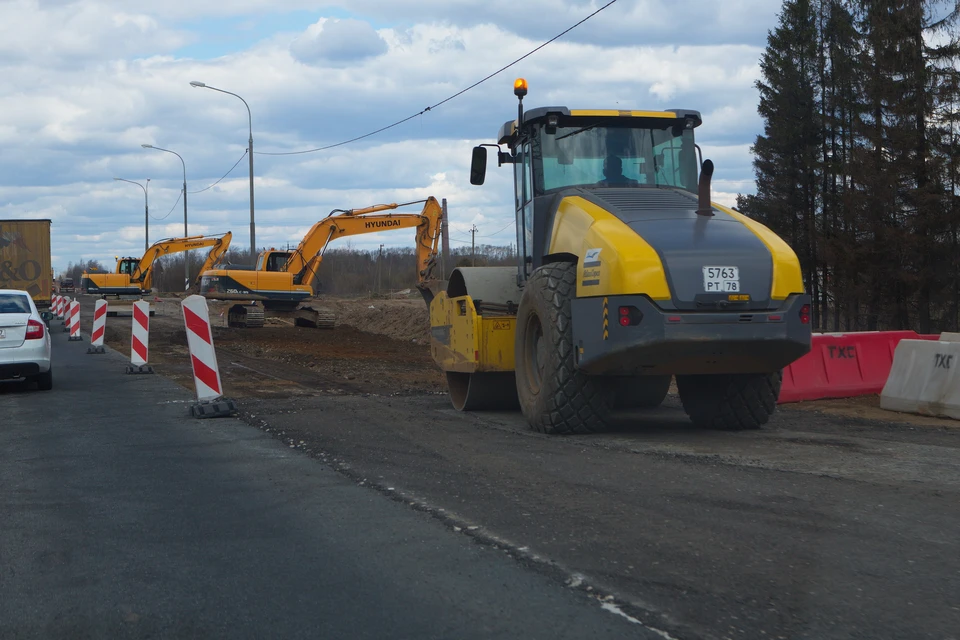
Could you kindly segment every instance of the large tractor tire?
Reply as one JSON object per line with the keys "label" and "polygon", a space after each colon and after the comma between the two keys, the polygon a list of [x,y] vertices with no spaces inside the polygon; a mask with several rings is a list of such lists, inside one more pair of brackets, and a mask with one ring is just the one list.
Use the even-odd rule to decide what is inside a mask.
{"label": "large tractor tire", "polygon": [[679,393],[685,412],[698,427],[725,430],[759,429],[775,411],[782,381],[782,371],[770,374],[749,374],[681,375],[676,376]]}
{"label": "large tractor tire", "polygon": [[668,393],[672,379],[670,375],[663,376],[640,376],[620,377],[616,378],[616,389],[614,399],[614,408],[619,409],[652,409],[660,406]]}
{"label": "large tractor tire", "polygon": [[533,429],[547,434],[576,434],[593,433],[605,430],[613,399],[613,390],[610,385],[604,385],[602,378],[589,376],[575,367],[571,320],[571,300],[576,294],[576,264],[554,263],[538,268],[528,280],[520,300],[517,317],[517,335],[515,343],[515,363],[517,392],[523,414]]}

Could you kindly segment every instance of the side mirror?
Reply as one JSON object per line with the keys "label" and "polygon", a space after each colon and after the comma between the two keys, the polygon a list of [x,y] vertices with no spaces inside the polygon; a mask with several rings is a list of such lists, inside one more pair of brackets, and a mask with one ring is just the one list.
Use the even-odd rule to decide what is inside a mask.
{"label": "side mirror", "polygon": [[485,178],[486,167],[487,161],[487,149],[482,146],[478,146],[473,149],[470,173],[470,182],[474,185],[483,185]]}
{"label": "side mirror", "polygon": [[50,311],[41,311],[40,315],[43,321],[49,326],[50,321],[54,318],[54,314]]}

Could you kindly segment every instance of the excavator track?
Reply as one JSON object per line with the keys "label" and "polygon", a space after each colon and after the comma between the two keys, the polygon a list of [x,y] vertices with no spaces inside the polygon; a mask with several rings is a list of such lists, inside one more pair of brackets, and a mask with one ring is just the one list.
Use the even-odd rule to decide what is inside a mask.
{"label": "excavator track", "polygon": [[238,304],[232,306],[228,312],[228,326],[236,328],[258,328],[263,327],[265,320],[264,310],[260,307],[256,305],[242,305]]}
{"label": "excavator track", "polygon": [[329,309],[315,309],[312,307],[301,307],[296,310],[295,325],[300,326],[322,329],[334,329],[336,324],[336,313]]}

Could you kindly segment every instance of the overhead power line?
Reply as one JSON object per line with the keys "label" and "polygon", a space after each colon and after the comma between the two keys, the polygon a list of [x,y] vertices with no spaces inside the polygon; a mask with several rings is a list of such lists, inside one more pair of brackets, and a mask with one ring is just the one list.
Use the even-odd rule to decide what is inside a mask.
{"label": "overhead power line", "polygon": [[[494,237],[511,226],[515,224],[515,222],[511,221],[496,231],[491,234],[484,235],[476,234],[475,238],[492,238]],[[465,236],[455,237],[461,232],[456,232],[450,231],[451,237],[461,242],[471,242],[474,238],[466,238]],[[464,233],[470,233],[469,229]]]}
{"label": "overhead power line", "polygon": [[327,150],[355,142],[375,135],[400,125],[433,110],[473,89],[517,64],[573,30],[617,2],[617,0],[608,0],[610,1],[579,21],[520,57],[467,87],[433,105],[426,107],[418,112],[393,123],[370,132],[353,138],[332,144],[315,148],[297,151],[285,152],[268,152],[258,151],[253,153],[259,155],[280,156],[306,154]]}
{"label": "overhead power line", "polygon": [[201,193],[212,188],[218,184],[228,176],[239,164],[247,155],[247,150],[245,150],[244,153],[232,167],[219,179],[215,182],[208,186],[202,189],[195,191],[191,191],[187,193],[194,194]]}
{"label": "overhead power line", "polygon": [[[227,173],[215,182],[207,187],[203,189],[195,191],[189,191],[188,194],[194,194],[203,192],[215,186],[227,177],[246,156],[247,152],[245,149],[244,153]],[[170,216],[179,203],[183,195],[183,191],[180,190],[178,198],[168,213],[161,217],[157,217],[151,214],[150,215],[151,218],[158,221],[163,220]]]}
{"label": "overhead power line", "polygon": [[491,234],[487,235],[479,235],[476,237],[485,238],[491,238],[495,236],[503,231],[509,227],[515,224],[513,220],[497,231]]}
{"label": "overhead power line", "polygon": [[157,217],[153,215],[149,216],[155,220],[163,220],[170,216],[173,211],[178,205],[183,194],[182,189],[179,193],[178,198],[168,213],[161,217]]}

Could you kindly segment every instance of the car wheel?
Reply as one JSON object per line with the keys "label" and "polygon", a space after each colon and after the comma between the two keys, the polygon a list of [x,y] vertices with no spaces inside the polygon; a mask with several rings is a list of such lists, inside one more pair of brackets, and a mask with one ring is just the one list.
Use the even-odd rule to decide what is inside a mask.
{"label": "car wheel", "polygon": [[40,374],[35,377],[37,384],[39,390],[46,391],[53,389],[52,367],[48,371]]}

